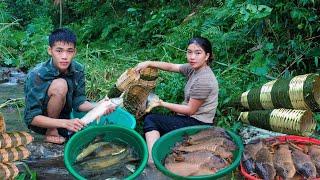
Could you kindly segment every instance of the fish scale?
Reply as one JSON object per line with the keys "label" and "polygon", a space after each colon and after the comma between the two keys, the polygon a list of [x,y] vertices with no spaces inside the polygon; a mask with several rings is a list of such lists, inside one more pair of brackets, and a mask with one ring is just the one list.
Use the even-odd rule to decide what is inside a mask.
{"label": "fish scale", "polygon": [[283,179],[291,178],[295,175],[296,171],[294,164],[292,159],[291,152],[289,149],[289,148],[288,144],[281,144],[277,150],[275,151],[274,160],[274,166],[276,170],[277,174],[279,174]]}
{"label": "fish scale", "polygon": [[320,146],[316,145],[312,145],[308,147],[308,153],[313,161],[313,162],[315,165],[317,172],[317,173],[320,178]]}
{"label": "fish scale", "polygon": [[256,168],[257,173],[261,178],[266,179],[274,179],[274,178],[276,175],[276,171],[273,164],[273,156],[266,145],[257,152],[256,157]]}
{"label": "fish scale", "polygon": [[297,171],[305,177],[310,178],[316,177],[316,168],[314,164],[313,164],[311,159],[308,155],[297,149],[293,148],[292,151],[292,156],[295,167]]}

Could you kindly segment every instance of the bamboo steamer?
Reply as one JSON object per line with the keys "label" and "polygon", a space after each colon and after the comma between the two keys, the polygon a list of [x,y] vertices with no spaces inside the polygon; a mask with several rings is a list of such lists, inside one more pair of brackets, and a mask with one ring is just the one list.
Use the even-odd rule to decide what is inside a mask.
{"label": "bamboo steamer", "polygon": [[242,122],[261,128],[273,131],[289,134],[306,136],[310,136],[314,132],[316,127],[316,123],[312,116],[312,112],[309,110],[304,110],[286,109],[280,108],[282,109],[266,110],[260,110],[245,112],[241,112],[239,117]]}
{"label": "bamboo steamer", "polygon": [[24,146],[20,146],[16,147],[3,149],[0,149],[0,162],[4,163],[11,162],[28,158],[30,155],[30,151]]}
{"label": "bamboo steamer", "polygon": [[4,179],[13,179],[18,175],[19,171],[15,164],[13,163],[0,163],[0,177]]}
{"label": "bamboo steamer", "polygon": [[239,104],[244,107],[248,109],[253,110],[272,109],[277,108],[298,109],[315,111],[320,109],[320,79],[319,74],[307,74],[296,76],[292,78],[286,79],[281,78],[267,83],[258,88],[252,89],[241,94],[240,98],[237,98],[235,104]]}
{"label": "bamboo steamer", "polygon": [[4,118],[1,112],[0,113],[0,133],[2,133],[6,131],[6,126]]}
{"label": "bamboo steamer", "polygon": [[26,145],[33,141],[33,137],[29,133],[22,131],[18,131],[16,132],[11,132],[1,133],[0,136],[0,149],[7,148],[15,147],[23,145]]}

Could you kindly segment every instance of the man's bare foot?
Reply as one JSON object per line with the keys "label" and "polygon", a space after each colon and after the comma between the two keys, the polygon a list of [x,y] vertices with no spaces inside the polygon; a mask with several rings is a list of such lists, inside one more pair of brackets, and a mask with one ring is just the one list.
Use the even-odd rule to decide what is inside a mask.
{"label": "man's bare foot", "polygon": [[60,136],[57,129],[55,128],[51,129],[47,129],[45,137],[45,142],[47,142],[57,144],[62,144],[67,140],[64,137]]}
{"label": "man's bare foot", "polygon": [[65,142],[65,138],[61,136],[50,135],[46,135],[45,138],[45,140],[43,141],[50,143],[59,144],[63,144]]}

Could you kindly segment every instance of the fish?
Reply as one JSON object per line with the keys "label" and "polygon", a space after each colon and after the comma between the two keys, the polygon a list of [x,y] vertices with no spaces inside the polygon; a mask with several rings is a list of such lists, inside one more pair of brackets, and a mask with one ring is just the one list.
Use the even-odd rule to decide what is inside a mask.
{"label": "fish", "polygon": [[100,148],[100,147],[105,145],[109,143],[107,142],[94,142],[96,143],[91,143],[91,144],[81,151],[82,152],[78,154],[76,158],[75,163],[81,161],[96,150],[96,149]]}
{"label": "fish", "polygon": [[96,121],[94,120],[98,119],[104,115],[106,110],[113,107],[113,106],[117,106],[117,105],[113,103],[113,102],[109,100],[105,100],[100,103],[95,107],[87,113],[81,119],[82,123],[83,121],[85,125],[89,124],[91,122]]}
{"label": "fish", "polygon": [[255,161],[257,152],[263,147],[264,147],[264,144],[262,140],[261,139],[257,139],[255,140],[250,142],[245,146],[242,157],[242,163],[244,167],[249,174],[254,174],[255,168]]}
{"label": "fish", "polygon": [[200,164],[196,163],[191,163],[180,162],[176,163],[171,163],[165,164],[165,167],[170,171],[175,174],[182,176],[191,176],[192,174],[196,174],[200,167]]}
{"label": "fish", "polygon": [[107,168],[119,163],[120,162],[127,158],[129,154],[129,150],[125,150],[119,154],[112,156],[100,157],[94,158],[84,162],[80,163],[80,166],[84,169],[89,171],[93,170],[99,170]]}
{"label": "fish", "polygon": [[314,164],[313,164],[311,159],[310,156],[304,153],[300,150],[295,148],[291,148],[292,150],[292,158],[296,169],[298,173],[303,175],[304,177],[309,178],[315,178],[316,176],[316,168]]}
{"label": "fish", "polygon": [[291,150],[289,150],[289,145],[287,144],[280,144],[278,148],[275,152],[274,157],[274,166],[276,170],[276,173],[282,177],[284,179],[293,178],[296,172],[296,171],[291,155]]}
{"label": "fish", "polygon": [[318,177],[320,177],[320,146],[318,145],[312,145],[308,146],[308,153],[312,160],[315,166],[317,171]]}
{"label": "fish", "polygon": [[227,158],[231,159],[233,156],[232,152],[228,151],[227,149],[222,146],[218,144],[213,143],[209,141],[205,142],[201,144],[199,144],[188,146],[179,146],[174,148],[174,151],[190,152],[201,151],[209,151],[213,153],[222,157],[223,158]]}
{"label": "fish", "polygon": [[196,152],[192,152],[185,154],[180,154],[175,156],[176,161],[191,162],[189,163],[198,162],[207,162],[211,161],[213,157],[217,157],[212,152],[208,151],[194,151]]}
{"label": "fish", "polygon": [[276,171],[274,167],[273,160],[273,156],[266,145],[257,152],[256,157],[255,169],[257,173],[259,176],[260,177],[265,180],[272,180],[274,179],[276,175]]}
{"label": "fish", "polygon": [[127,147],[123,146],[113,143],[109,143],[105,144],[96,149],[93,153],[93,157],[102,157],[112,155],[116,155],[121,153],[127,149],[125,148]]}
{"label": "fish", "polygon": [[208,136],[210,137],[203,138],[196,141],[189,141],[183,144],[190,145],[202,144],[208,142],[209,142],[213,144],[217,144],[222,146],[227,149],[231,151],[234,151],[237,147],[233,141],[223,137]]}
{"label": "fish", "polygon": [[223,137],[231,140],[230,136],[227,133],[223,128],[217,127],[212,127],[202,130],[195,134],[191,135],[185,135],[186,140],[190,143],[192,143],[201,139],[206,138],[211,136],[212,137]]}

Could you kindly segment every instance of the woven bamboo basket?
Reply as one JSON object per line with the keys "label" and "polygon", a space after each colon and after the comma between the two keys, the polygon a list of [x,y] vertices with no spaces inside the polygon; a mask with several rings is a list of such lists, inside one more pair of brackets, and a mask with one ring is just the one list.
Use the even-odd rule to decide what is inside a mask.
{"label": "woven bamboo basket", "polygon": [[0,113],[0,133],[2,133],[6,131],[6,126],[4,118],[1,112]]}
{"label": "woven bamboo basket", "polygon": [[271,109],[278,108],[297,109],[317,111],[320,110],[320,78],[318,74],[304,74],[306,75],[301,75],[288,79],[278,79],[267,83],[258,88],[252,89],[241,94],[242,95],[234,100],[233,99],[234,105],[239,105],[239,104],[247,109],[254,110]]}
{"label": "woven bamboo basket", "polygon": [[19,171],[15,164],[13,163],[0,163],[0,175],[1,179],[13,179],[18,175]]}
{"label": "woven bamboo basket", "polygon": [[138,84],[134,84],[136,85],[131,86],[128,91],[125,92],[123,103],[125,109],[136,117],[136,119],[138,119],[144,115],[145,113],[147,103],[147,99],[149,94],[151,90],[142,85]]}
{"label": "woven bamboo basket", "polygon": [[7,148],[15,147],[23,145],[26,145],[33,141],[33,137],[29,133],[21,131],[16,131],[18,132],[11,132],[1,133],[0,136],[0,149]]}
{"label": "woven bamboo basket", "polygon": [[4,163],[11,162],[28,158],[30,155],[30,151],[24,146],[20,146],[16,147],[3,149],[0,149],[0,162]]}
{"label": "woven bamboo basket", "polygon": [[302,110],[286,109],[280,108],[282,109],[266,110],[260,110],[245,112],[241,112],[239,117],[242,122],[261,128],[273,131],[289,134],[306,136],[310,136],[314,132],[316,127],[316,123],[312,116],[312,112],[308,110]]}
{"label": "woven bamboo basket", "polygon": [[130,68],[125,71],[117,80],[116,84],[110,89],[108,93],[108,97],[111,98],[119,97],[123,92],[128,90],[132,85],[138,84],[144,86],[149,89],[154,89],[156,85],[156,80],[158,77],[158,69],[156,68],[148,68],[150,67],[143,69],[140,73],[140,75],[135,72],[133,68]]}

